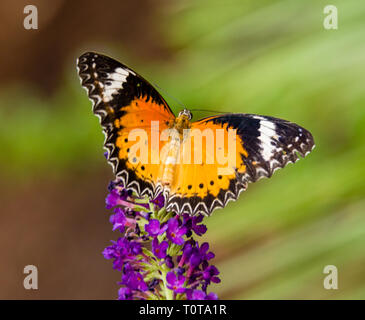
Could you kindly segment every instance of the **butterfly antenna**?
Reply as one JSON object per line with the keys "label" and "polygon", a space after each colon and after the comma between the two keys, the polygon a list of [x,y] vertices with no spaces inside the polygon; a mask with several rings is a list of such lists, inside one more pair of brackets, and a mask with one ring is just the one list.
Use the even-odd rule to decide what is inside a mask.
{"label": "butterfly antenna", "polygon": [[218,111],[203,109],[192,109],[189,111],[196,112],[194,111],[201,112],[215,113],[218,114],[226,114],[231,112],[228,112]]}
{"label": "butterfly antenna", "polygon": [[187,109],[185,105],[178,99],[175,97],[171,95],[165,90],[156,84],[154,83],[152,84],[167,96],[174,100],[176,102],[185,109]]}

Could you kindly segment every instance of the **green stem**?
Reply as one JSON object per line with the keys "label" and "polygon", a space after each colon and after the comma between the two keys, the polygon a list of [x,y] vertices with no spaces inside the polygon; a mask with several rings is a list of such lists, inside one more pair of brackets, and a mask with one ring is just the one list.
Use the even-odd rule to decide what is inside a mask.
{"label": "green stem", "polygon": [[173,291],[169,289],[168,290],[166,277],[168,270],[165,268],[164,268],[160,271],[162,272],[161,279],[163,282],[163,289],[165,293],[165,296],[166,300],[173,300]]}

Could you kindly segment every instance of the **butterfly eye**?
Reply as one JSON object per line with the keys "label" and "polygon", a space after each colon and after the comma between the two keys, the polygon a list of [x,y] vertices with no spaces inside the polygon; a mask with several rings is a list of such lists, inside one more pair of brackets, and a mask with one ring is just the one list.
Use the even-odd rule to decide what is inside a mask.
{"label": "butterfly eye", "polygon": [[182,109],[184,110],[180,111],[178,117],[179,115],[179,117],[183,115],[188,117],[189,120],[193,119],[192,118],[192,113],[187,109]]}

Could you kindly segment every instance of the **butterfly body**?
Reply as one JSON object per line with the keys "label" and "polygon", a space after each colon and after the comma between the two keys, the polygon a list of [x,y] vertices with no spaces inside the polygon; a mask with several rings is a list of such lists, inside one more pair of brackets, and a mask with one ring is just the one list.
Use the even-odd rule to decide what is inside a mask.
{"label": "butterfly body", "polygon": [[162,154],[160,174],[157,180],[163,187],[169,187],[173,182],[176,165],[178,161],[179,152],[181,143],[182,133],[179,132],[176,126],[174,126],[172,134],[170,136],[170,140],[167,146],[167,152],[164,154]]}
{"label": "butterfly body", "polygon": [[135,72],[122,64],[108,57],[90,52],[81,56],[77,62],[82,85],[87,89],[89,97],[93,102],[93,111],[99,117],[105,136],[104,145],[107,151],[107,159],[113,167],[116,177],[122,181],[126,188],[133,189],[139,196],[146,194],[154,198],[160,193],[164,193],[166,208],[179,214],[186,213],[191,215],[202,214],[208,215],[217,208],[223,207],[231,200],[236,200],[241,192],[246,189],[248,182],[254,182],[263,177],[269,177],[279,168],[283,168],[287,163],[296,162],[299,158],[298,154],[304,157],[314,148],[313,136],[302,127],[288,121],[272,117],[249,114],[226,114],[209,117],[193,122],[191,112],[184,108],[176,118],[161,95],[144,79]]}

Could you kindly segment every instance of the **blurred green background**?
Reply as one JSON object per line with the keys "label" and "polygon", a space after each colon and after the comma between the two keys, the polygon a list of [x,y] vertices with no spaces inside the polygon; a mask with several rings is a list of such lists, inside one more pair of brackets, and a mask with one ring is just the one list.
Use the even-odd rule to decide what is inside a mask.
{"label": "blurred green background", "polygon": [[[223,299],[365,299],[365,91],[363,85],[365,66],[365,2],[353,0],[322,1],[246,0],[114,1],[33,1],[39,12],[39,30],[23,29],[25,1],[6,1],[1,3],[0,66],[2,74],[0,81],[0,250],[2,254],[0,265],[0,298],[116,299],[119,275],[100,254],[110,239],[116,239],[118,234],[112,233],[104,203],[108,181],[113,177],[103,155],[103,135],[85,92],[80,86],[75,67],[75,59],[85,51],[98,51],[123,62],[163,88],[162,93],[176,113],[181,108],[165,92],[178,98],[189,108],[270,115],[296,122],[311,131],[317,146],[307,158],[276,172],[272,179],[264,179],[250,186],[236,201],[206,220],[208,231],[204,237],[216,254],[215,263],[221,272],[222,283],[211,288]],[[39,291],[28,291],[23,288],[23,268],[30,263],[39,268]],[[327,30],[323,28],[324,8],[328,3],[338,7],[338,30]],[[325,265],[335,265],[338,269],[338,290],[326,290],[323,286]],[[195,120],[210,113],[194,113]]]}

